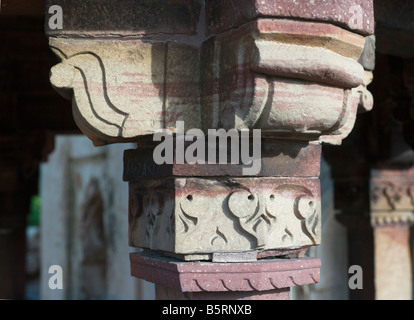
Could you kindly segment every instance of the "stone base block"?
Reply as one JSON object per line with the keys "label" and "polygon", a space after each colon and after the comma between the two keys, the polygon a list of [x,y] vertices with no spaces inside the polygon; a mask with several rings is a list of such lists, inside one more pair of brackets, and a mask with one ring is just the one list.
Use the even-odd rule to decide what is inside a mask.
{"label": "stone base block", "polygon": [[156,284],[156,299],[159,300],[290,300],[290,288],[286,288],[271,290],[263,292],[241,292],[243,291],[235,292],[230,291],[224,292],[188,292],[184,293],[178,290],[172,289],[164,285],[160,284]]}
{"label": "stone base block", "polygon": [[185,262],[162,256],[153,252],[145,252],[139,253],[130,253],[131,275],[157,284],[157,299],[257,299],[261,300],[272,299],[289,299],[289,287],[318,283],[320,278],[320,260],[311,258],[295,259],[263,259],[255,262],[235,263],[189,262]]}

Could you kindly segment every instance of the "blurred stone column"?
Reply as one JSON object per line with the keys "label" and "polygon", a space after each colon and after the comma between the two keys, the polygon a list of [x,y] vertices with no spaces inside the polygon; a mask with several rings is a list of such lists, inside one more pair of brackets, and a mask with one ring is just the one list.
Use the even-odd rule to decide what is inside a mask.
{"label": "blurred stone column", "polygon": [[[123,1],[122,5],[109,0],[93,2],[59,0],[47,2],[47,8],[56,4],[62,8],[63,29],[47,28],[51,48],[62,61],[51,70],[51,83],[64,97],[72,99],[74,117],[81,130],[98,146],[110,143],[138,142],[138,150],[126,150],[124,158],[124,180],[129,182],[129,243],[144,250],[130,256],[132,275],[156,283],[158,299],[289,299],[289,287],[318,282],[320,261],[304,257],[307,248],[319,244],[321,216],[319,172],[322,143],[337,145],[351,133],[368,78],[359,62],[365,43],[365,37],[373,33],[373,10],[371,1],[314,1],[305,4],[275,0],[185,1]],[[160,154],[169,162],[161,163],[154,156],[162,145],[164,149]],[[223,150],[228,160],[222,160]]]}
{"label": "blurred stone column", "polygon": [[410,228],[414,221],[413,207],[414,191],[414,167],[405,169],[401,168],[386,168],[377,170],[373,170],[371,180],[371,223],[374,228],[374,241],[375,249],[374,254],[376,297],[379,300],[388,300],[392,299],[401,300],[410,300],[412,297],[412,265],[410,235]]}
{"label": "blurred stone column", "polygon": [[370,153],[376,144],[372,141],[371,135],[366,133],[370,126],[365,118],[370,116],[374,103],[374,99],[368,88],[372,81],[375,68],[375,35],[366,37],[364,49],[359,61],[364,68],[364,83],[353,91],[354,103],[357,107],[360,120],[356,121],[353,131],[339,147],[329,146],[324,146],[324,155],[331,167],[334,184],[334,206],[338,213],[336,219],[347,228],[348,254],[348,267],[358,265],[363,269],[362,289],[349,291],[349,298],[355,300],[361,300],[374,299],[375,295],[374,282],[374,266],[372,258],[374,248],[373,231],[370,221],[369,190],[370,176],[370,166],[369,161]]}
{"label": "blurred stone column", "polygon": [[28,134],[3,136],[0,142],[0,151],[2,156],[0,160],[0,173],[2,183],[0,187],[0,203],[2,210],[0,214],[0,276],[1,280],[0,293],[0,299],[25,299],[26,269],[26,235],[27,217],[30,212],[31,197],[37,194],[38,184],[38,167],[40,162],[45,160],[48,154],[53,148],[53,137],[42,132]]}

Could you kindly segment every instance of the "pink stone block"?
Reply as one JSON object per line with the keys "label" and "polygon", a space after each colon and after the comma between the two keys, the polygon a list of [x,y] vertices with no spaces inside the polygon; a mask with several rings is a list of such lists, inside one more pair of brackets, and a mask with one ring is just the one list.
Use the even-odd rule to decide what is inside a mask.
{"label": "pink stone block", "polygon": [[328,22],[365,35],[373,34],[374,30],[374,8],[372,0],[332,0],[328,1],[322,0],[304,1],[282,0],[230,0],[226,1],[216,0],[208,0],[206,4],[209,31],[212,33],[219,33],[260,17],[264,17],[268,18],[277,17],[295,19],[304,19],[314,21],[319,21]]}
{"label": "pink stone block", "polygon": [[293,259],[265,259],[254,262],[240,263],[185,262],[155,254],[156,253],[130,253],[131,271],[132,276],[165,286],[176,291],[197,293],[198,292],[252,292],[270,292],[291,287],[316,283],[320,281],[320,260],[311,258]]}
{"label": "pink stone block", "polygon": [[211,301],[216,300],[290,300],[290,288],[276,289],[270,291],[262,292],[193,292],[182,292],[178,290],[175,290],[160,284],[156,284],[156,300],[207,300]]}

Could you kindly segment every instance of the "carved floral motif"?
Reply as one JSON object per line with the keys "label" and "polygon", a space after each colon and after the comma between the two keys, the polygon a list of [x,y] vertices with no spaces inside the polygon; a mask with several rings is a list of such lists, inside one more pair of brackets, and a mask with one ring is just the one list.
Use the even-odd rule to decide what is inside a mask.
{"label": "carved floral motif", "polygon": [[[144,183],[130,183],[131,193],[134,200],[130,200],[130,241],[133,246],[182,254],[202,254],[222,252],[295,248],[320,244],[320,214],[319,185],[317,180],[304,181],[300,179],[296,181],[274,178],[248,179],[239,178],[228,181],[218,181],[206,179],[189,178],[180,180],[187,183],[175,184],[175,190],[169,190],[166,186],[173,186],[171,180],[152,182],[148,185]],[[204,191],[207,185],[214,190],[211,196]]]}
{"label": "carved floral motif", "polygon": [[410,224],[414,223],[414,183],[408,179],[397,179],[379,180],[373,179],[371,182],[371,199],[370,203],[371,207],[371,222],[374,226],[379,225],[398,223],[406,223]]}

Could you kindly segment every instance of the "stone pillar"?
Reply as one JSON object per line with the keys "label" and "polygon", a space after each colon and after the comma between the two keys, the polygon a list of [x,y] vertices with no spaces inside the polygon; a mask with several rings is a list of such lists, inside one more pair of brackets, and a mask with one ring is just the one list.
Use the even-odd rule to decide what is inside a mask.
{"label": "stone pillar", "polygon": [[[132,275],[160,284],[157,288],[158,297],[201,299],[237,298],[250,299],[289,299],[289,287],[318,282],[320,261],[316,259],[302,259],[307,248],[320,243],[320,187],[318,178],[320,163],[320,145],[296,141],[276,140],[263,140],[261,170],[256,176],[243,176],[243,164],[176,164],[179,150],[175,150],[176,154],[174,164],[159,166],[154,163],[152,147],[126,151],[124,158],[124,178],[130,184],[129,213],[129,238],[131,246],[147,249],[143,254],[132,254],[131,259]],[[162,252],[163,256],[150,254],[152,252]],[[299,259],[285,259],[289,257],[299,257]]]}
{"label": "stone pillar", "polygon": [[324,156],[330,164],[332,177],[334,181],[334,207],[338,212],[336,219],[347,228],[348,255],[347,259],[349,267],[357,265],[363,269],[362,289],[349,291],[349,298],[353,300],[368,300],[375,299],[374,268],[373,258],[374,242],[373,231],[370,221],[369,189],[370,181],[370,165],[369,160],[376,145],[373,140],[372,135],[367,133],[371,125],[366,119],[370,117],[374,102],[374,98],[367,87],[372,83],[375,66],[375,36],[371,34],[366,40],[363,52],[359,60],[364,69],[364,82],[354,92],[354,102],[357,106],[358,120],[355,124],[352,132],[340,146],[324,146]]}
{"label": "stone pillar", "polygon": [[[0,39],[1,45],[0,66],[0,182],[0,299],[25,299],[25,276],[29,273],[25,265],[26,220],[30,210],[31,197],[37,193],[38,183],[38,164],[45,160],[53,148],[53,133],[79,132],[73,121],[71,109],[51,88],[48,76],[51,66],[56,63],[56,59],[50,51],[44,32],[44,1],[1,1],[0,20]],[[56,110],[57,105],[61,108]]]}
{"label": "stone pillar", "polygon": [[406,169],[398,168],[397,170],[391,169],[373,170],[372,174],[370,190],[371,190],[371,223],[374,228],[374,255],[376,299],[381,300],[388,300],[392,299],[403,300],[408,300],[412,299],[412,264],[410,238],[410,227],[414,222],[413,204],[414,196],[414,167]]}
{"label": "stone pillar", "polygon": [[2,182],[0,188],[0,205],[2,209],[0,213],[0,276],[1,280],[0,293],[0,299],[25,299],[26,261],[26,224],[27,216],[30,212],[31,197],[36,194],[38,186],[38,170],[39,162],[44,161],[47,155],[53,147],[53,137],[47,134],[38,132],[29,134],[3,136],[0,142],[0,151],[2,156],[0,160],[0,177]]}
{"label": "stone pillar", "polygon": [[[407,56],[412,56],[413,52],[404,46],[405,38],[410,32],[405,33],[397,32],[397,26],[410,19],[404,12],[410,12],[409,8],[402,7],[396,2],[376,1],[377,25],[376,33],[377,47],[375,77],[370,87],[376,106],[372,112],[360,115],[352,133],[340,148],[325,148],[325,155],[329,159],[335,181],[335,205],[339,212],[338,219],[348,227],[349,265],[360,265],[363,271],[363,288],[350,290],[350,299],[412,299],[412,259],[410,251],[410,229],[413,213],[411,189],[413,185],[412,176],[412,167],[414,163],[412,124],[413,119],[411,109],[413,95],[412,84],[413,68]],[[389,46],[393,40],[399,46]],[[395,27],[384,28],[389,24]],[[400,34],[405,36],[395,38]]]}
{"label": "stone pillar", "polygon": [[276,0],[186,1],[123,1],[121,5],[108,0],[96,2],[93,6],[87,1],[47,1],[47,9],[52,5],[61,5],[64,29],[47,29],[51,48],[63,61],[51,70],[51,84],[66,98],[72,99],[74,117],[80,128],[97,146],[110,143],[138,142],[138,149],[125,151],[124,160],[124,180],[129,182],[129,241],[131,246],[141,248],[143,252],[131,255],[131,274],[156,283],[158,298],[193,299],[289,299],[289,287],[318,282],[320,261],[303,257],[308,247],[320,244],[321,215],[319,178],[321,143],[340,144],[353,128],[365,78],[364,68],[359,62],[367,36],[373,33],[373,10],[371,1],[315,1],[304,4]]}

